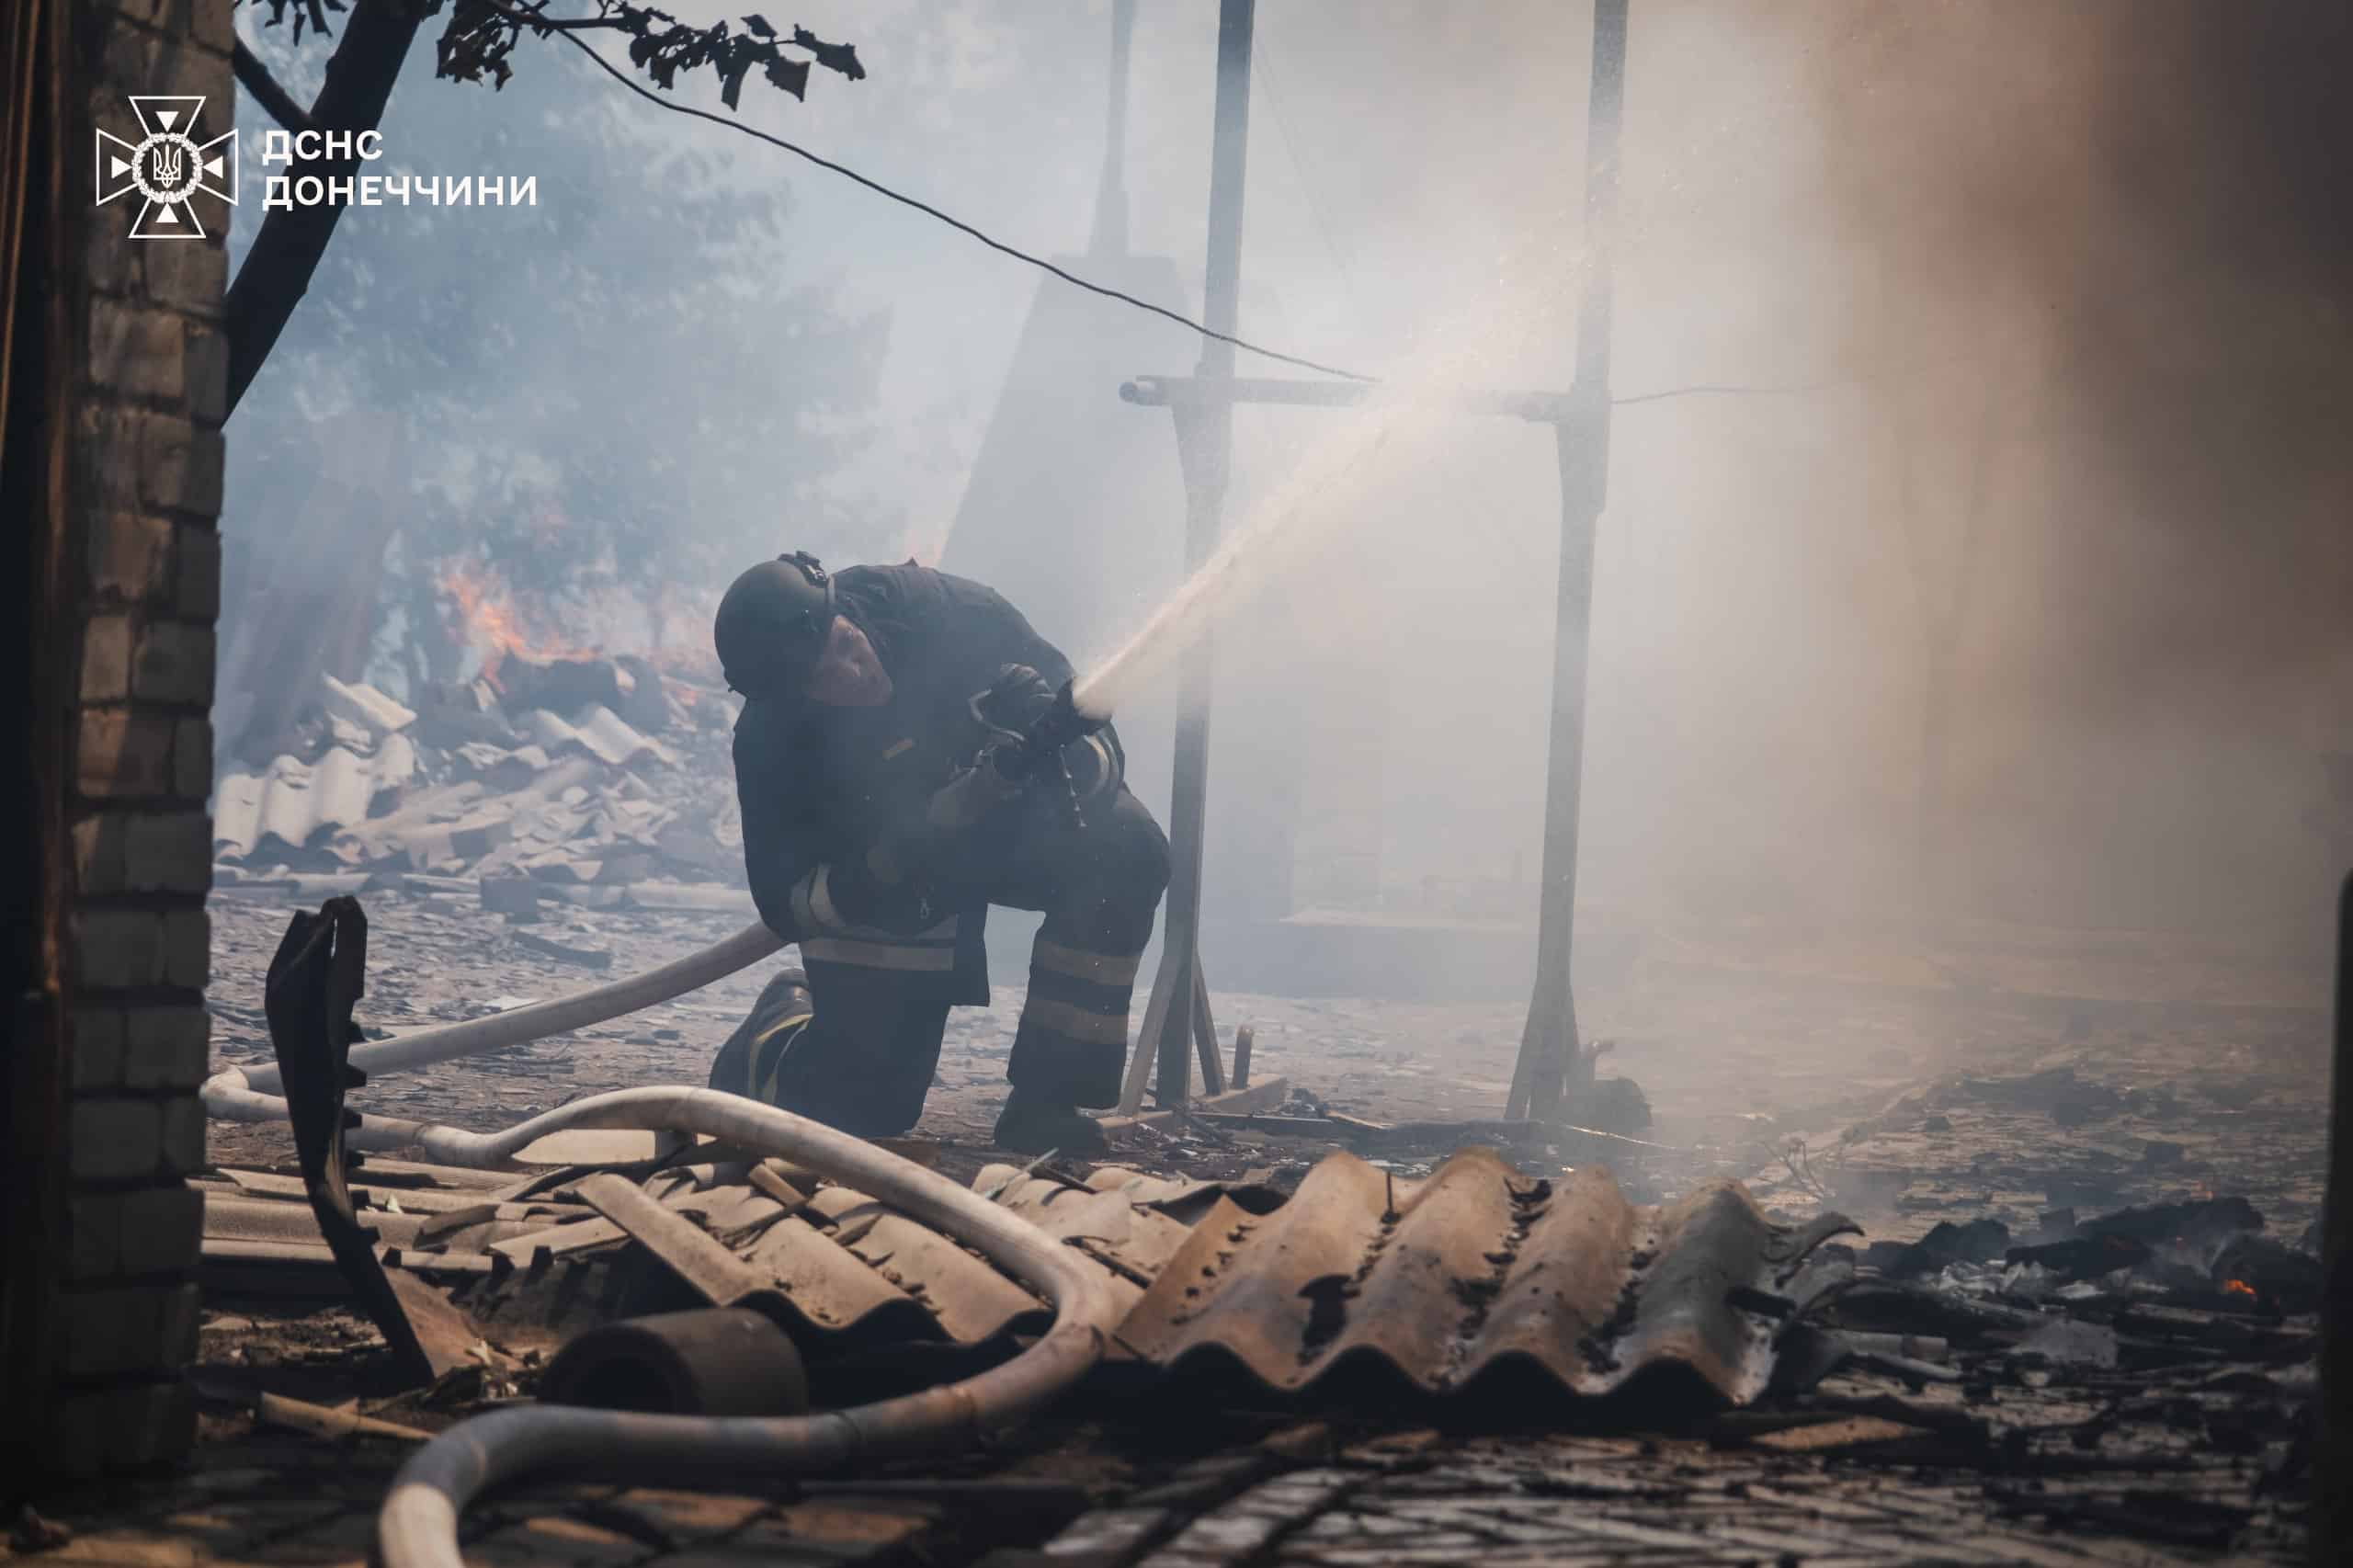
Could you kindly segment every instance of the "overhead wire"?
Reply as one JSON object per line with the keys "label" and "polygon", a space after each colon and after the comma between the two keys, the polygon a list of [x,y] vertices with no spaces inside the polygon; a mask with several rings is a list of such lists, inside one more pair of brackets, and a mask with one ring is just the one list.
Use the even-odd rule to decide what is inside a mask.
{"label": "overhead wire", "polygon": [[[490,8],[519,24],[550,30],[581,51],[592,62],[631,92],[665,109],[722,126],[783,150],[959,231],[993,250],[1036,267],[1073,286],[1169,321],[1196,334],[1275,361],[1369,385],[1381,385],[1383,379],[1274,349],[1214,329],[1184,314],[1075,274],[1049,260],[999,240],[976,226],[792,142],[745,123],[668,99],[631,79],[560,20],[519,10],[496,0],[482,0]],[[1790,386],[1707,384],[1665,389],[1609,401],[1622,406],[1696,395],[1777,395],[1817,390],[1833,383],[1807,383]],[[1323,214],[1310,196],[1311,211],[1353,295],[1358,293],[1353,274],[1334,244]],[[1276,105],[1278,125],[1295,166],[1305,179],[1286,119]]]}
{"label": "overhead wire", "polygon": [[596,65],[631,92],[665,109],[723,126],[790,153],[886,198],[930,216],[1000,253],[1037,267],[1074,286],[1165,319],[1197,334],[1267,358],[1350,381],[1371,383],[1376,378],[1267,347],[1211,328],[1178,312],[1077,275],[1044,258],[1001,241],[972,224],[794,142],[746,124],[663,97],[629,77],[573,31],[555,27],[551,20],[513,9],[494,0],[483,2],[519,24],[550,28],[585,53]]}

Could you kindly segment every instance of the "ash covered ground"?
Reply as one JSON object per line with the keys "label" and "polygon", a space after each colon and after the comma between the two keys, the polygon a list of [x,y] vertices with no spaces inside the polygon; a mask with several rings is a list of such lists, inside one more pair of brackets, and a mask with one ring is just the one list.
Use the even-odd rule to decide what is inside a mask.
{"label": "ash covered ground", "polygon": [[[2280,1240],[2296,1242],[2318,1216],[2325,1108],[2310,1089],[2324,1063],[2325,1013],[2293,1005],[2298,975],[2225,972],[2212,961],[2155,945],[2067,961],[2042,951],[2014,984],[1905,984],[1863,946],[1767,949],[1722,936],[1654,941],[1620,988],[1580,994],[1585,1034],[1609,1041],[1600,1071],[1641,1085],[1653,1122],[1626,1134],[1511,1148],[1530,1175],[1601,1160],[1638,1195],[1656,1200],[1713,1176],[1746,1179],[1768,1207],[1798,1216],[1832,1205],[1864,1223],[1874,1239],[1912,1240],[1940,1221],[1994,1217],[2023,1235],[2047,1212],[2237,1196],[2251,1200]],[[1254,1079],[1288,1078],[1294,1115],[1327,1110],[1398,1128],[1401,1137],[1358,1150],[1415,1175],[1502,1114],[1525,1012],[1517,1003],[1301,999],[1213,992],[1215,1016],[1229,1049],[1236,1025],[1255,1030]],[[733,915],[551,906],[527,925],[484,911],[473,893],[391,889],[360,894],[370,922],[368,990],[356,1015],[371,1030],[401,1031],[550,998],[676,959],[740,928]],[[704,1081],[710,1060],[779,960],[677,999],[571,1035],[373,1081],[352,1096],[358,1109],[489,1130],[610,1088]],[[977,1170],[1001,1101],[1020,986],[997,985],[993,1007],[952,1012],[933,1093],[913,1137],[940,1142]],[[215,1065],[269,1060],[262,983],[293,903],[259,889],[213,899]],[[1199,1123],[1121,1132],[1114,1158],[1192,1174],[1296,1176],[1335,1142],[1245,1126]],[[212,1124],[214,1163],[276,1163],[292,1158],[284,1129]],[[2258,998],[2151,1003],[2120,996],[2139,977],[2146,990]],[[549,944],[608,958],[602,971],[549,954]],[[1973,975],[2002,971],[1982,953]]]}
{"label": "ash covered ground", "polygon": [[[490,1562],[969,1561],[992,1543],[1080,1548],[1148,1516],[1177,1541],[1276,1540],[1252,1561],[1314,1567],[1359,1561],[1678,1562],[2287,1562],[2301,1560],[2309,1451],[2296,1438],[2315,1344],[2306,1233],[2317,1215],[2325,1130],[2314,1082],[2325,1017],[2291,1001],[2299,979],[2220,966],[2152,938],[2059,960],[2048,940],[2020,941],[2021,969],[1983,941],[1962,983],[1918,983],[1859,941],[1762,942],[1723,933],[1657,943],[1620,988],[1580,996],[1586,1032],[1613,1040],[1602,1071],[1639,1081],[1654,1114],[1637,1140],[1572,1133],[1506,1151],[1529,1175],[1604,1160],[1637,1201],[1736,1176],[1777,1218],[1852,1215],[1860,1279],[1816,1314],[1848,1355],[1831,1373],[1687,1430],[1647,1409],[1630,1436],[1480,1435],[1420,1407],[1200,1410],[1163,1400],[1089,1400],[983,1453],[722,1495],[538,1484],[477,1511],[469,1558]],[[471,1365],[427,1387],[370,1398],[386,1342],[347,1309],[263,1294],[209,1302],[200,1347],[207,1461],[192,1480],[138,1502],[94,1498],[66,1515],[86,1561],[165,1540],[239,1562],[328,1562],[366,1551],[400,1441],[295,1435],[252,1403],[258,1388],[430,1431],[511,1390]],[[1290,1079],[1292,1113],[1343,1112],[1398,1135],[1358,1152],[1417,1176],[1500,1114],[1522,1021],[1518,1006],[1291,999],[1216,993],[1222,1028],[1254,1028],[1256,1075]],[[369,893],[370,981],[358,1015],[371,1030],[428,1024],[563,992],[678,956],[735,928],[730,916],[559,908],[519,926],[480,908],[479,894],[388,888]],[[354,1105],[486,1129],[608,1087],[701,1079],[709,1059],[765,979],[766,967],[578,1035],[369,1083]],[[1019,988],[999,987],[994,1007],[955,1013],[924,1122],[941,1171],[970,1180],[998,1105]],[[1289,1187],[1336,1142],[1200,1121],[1118,1134],[1115,1162]],[[285,897],[244,891],[214,899],[216,1061],[266,1057],[260,983],[290,912]],[[282,1130],[214,1125],[216,1165],[277,1165],[292,1154]],[[2121,1209],[2155,1220],[2120,1244],[2095,1218]],[[533,941],[608,955],[604,972],[556,959]]]}

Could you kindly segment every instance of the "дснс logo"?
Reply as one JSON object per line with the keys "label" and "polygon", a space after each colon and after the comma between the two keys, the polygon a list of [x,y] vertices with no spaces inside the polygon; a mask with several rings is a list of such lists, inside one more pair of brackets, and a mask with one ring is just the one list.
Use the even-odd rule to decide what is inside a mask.
{"label": "\u0434\u0441\u043d\u0441 logo", "polygon": [[143,136],[135,145],[101,129],[97,131],[97,202],[101,206],[135,190],[144,200],[130,233],[136,238],[204,237],[194,198],[200,192],[230,206],[237,202],[237,145],[233,130],[202,142],[194,139],[204,97],[133,96],[130,99]]}

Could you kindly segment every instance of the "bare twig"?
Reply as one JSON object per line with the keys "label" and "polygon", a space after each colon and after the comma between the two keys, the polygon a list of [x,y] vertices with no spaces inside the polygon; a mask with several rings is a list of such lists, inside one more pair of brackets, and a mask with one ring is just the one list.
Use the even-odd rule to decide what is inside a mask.
{"label": "bare twig", "polygon": [[1829,1187],[1815,1175],[1812,1165],[1810,1151],[1802,1138],[1792,1138],[1781,1153],[1781,1157],[1794,1182],[1813,1196],[1825,1202],[1832,1199]]}

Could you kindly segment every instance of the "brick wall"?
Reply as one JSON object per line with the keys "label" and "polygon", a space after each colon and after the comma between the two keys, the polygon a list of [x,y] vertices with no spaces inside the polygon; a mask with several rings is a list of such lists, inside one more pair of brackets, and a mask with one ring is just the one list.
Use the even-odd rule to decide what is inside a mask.
{"label": "brick wall", "polygon": [[[193,1442],[195,1407],[180,1374],[195,1350],[201,1201],[182,1178],[203,1164],[205,1124],[195,1091],[209,1063],[207,893],[210,883],[210,707],[218,603],[226,358],[222,325],[227,257],[217,203],[205,215],[205,239],[131,240],[125,202],[91,212],[85,225],[85,372],[71,399],[70,523],[83,547],[66,573],[80,593],[78,706],[69,808],[74,879],[68,924],[70,1037],[64,1143],[68,1166],[56,1370],[46,1459],[72,1473],[169,1460]],[[129,94],[202,95],[202,135],[228,131],[234,107],[230,0],[94,0],[73,8],[87,98],[78,144],[89,146],[89,125],[136,137]]]}

